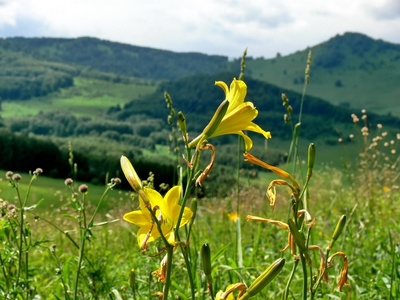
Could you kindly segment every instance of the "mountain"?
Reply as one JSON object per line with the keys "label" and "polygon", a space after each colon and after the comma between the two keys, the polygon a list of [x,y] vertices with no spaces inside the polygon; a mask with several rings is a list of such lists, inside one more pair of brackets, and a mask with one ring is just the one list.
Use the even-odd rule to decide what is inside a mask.
{"label": "mountain", "polygon": [[[148,84],[167,80],[171,81],[198,74],[214,74],[225,71],[232,71],[236,73],[239,68],[240,59],[229,61],[227,57],[194,53],[180,53],[130,45],[86,37],[72,39],[50,38],[17,38],[0,39],[0,97],[5,100],[10,99],[27,99],[48,94],[61,88],[71,86],[77,76],[93,77],[111,82],[144,82]],[[270,59],[248,57],[246,61],[246,75],[267,83],[271,83],[284,89],[302,92],[308,50],[312,50],[312,58],[310,80],[307,90],[307,95],[326,100],[333,104],[356,111],[365,108],[369,112],[400,117],[400,87],[398,83],[400,76],[400,45],[393,44],[356,33],[346,33],[334,37],[323,43],[287,56],[280,56]]]}
{"label": "mountain", "polygon": [[260,80],[271,83],[299,92],[303,89],[305,67],[309,50],[313,51],[310,76],[310,83],[307,89],[307,94],[324,99],[334,104],[353,109],[364,109],[378,113],[400,116],[400,83],[400,45],[390,43],[380,40],[375,40],[365,35],[357,33],[346,33],[342,35],[338,35],[323,43],[287,56],[278,56],[272,59],[265,59],[261,58],[248,60],[246,64],[248,75]]}
{"label": "mountain", "polygon": [[12,38],[0,39],[0,48],[11,51],[27,55],[38,60],[48,61],[71,64],[77,66],[89,68],[103,72],[112,73],[140,78],[163,80],[172,80],[186,76],[201,73],[211,74],[222,70],[226,70],[228,59],[226,56],[209,55],[198,53],[175,53],[175,52],[142,47],[102,40],[96,38],[84,37],[74,39],[54,38],[28,38],[16,37]]}

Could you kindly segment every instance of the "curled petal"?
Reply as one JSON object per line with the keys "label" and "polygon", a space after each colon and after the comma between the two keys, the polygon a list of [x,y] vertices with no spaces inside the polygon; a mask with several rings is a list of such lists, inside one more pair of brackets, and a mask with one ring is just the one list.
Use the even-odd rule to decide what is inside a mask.
{"label": "curled petal", "polygon": [[333,259],[337,256],[341,256],[343,260],[343,265],[340,273],[338,277],[338,280],[337,289],[338,287],[341,292],[342,290],[344,285],[350,285],[347,283],[348,279],[348,260],[346,255],[342,252],[338,252],[329,257],[328,262],[328,267],[331,267],[333,264]]}

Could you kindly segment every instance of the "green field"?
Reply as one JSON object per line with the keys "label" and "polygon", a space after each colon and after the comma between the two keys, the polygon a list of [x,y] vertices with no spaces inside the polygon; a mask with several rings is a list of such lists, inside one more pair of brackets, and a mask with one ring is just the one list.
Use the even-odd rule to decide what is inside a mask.
{"label": "green field", "polygon": [[4,101],[2,104],[2,118],[19,117],[26,115],[35,115],[40,112],[58,111],[57,110],[70,112],[78,117],[89,117],[97,119],[102,117],[109,107],[118,105],[122,106],[126,103],[155,91],[156,86],[154,85],[116,83],[95,79],[77,77],[74,80],[74,86],[69,88],[62,89],[47,96],[25,100],[16,100]]}

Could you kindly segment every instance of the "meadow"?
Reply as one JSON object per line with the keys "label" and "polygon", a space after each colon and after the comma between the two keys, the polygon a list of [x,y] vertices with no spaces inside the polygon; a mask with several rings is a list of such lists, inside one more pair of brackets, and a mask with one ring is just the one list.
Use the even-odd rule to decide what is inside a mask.
{"label": "meadow", "polygon": [[[389,135],[382,124],[369,125],[367,112],[353,117],[354,130],[350,137],[339,141],[344,157],[340,163],[314,163],[327,154],[314,143],[305,142],[300,138],[301,110],[298,121],[293,117],[289,100],[282,99],[293,136],[285,164],[272,166],[267,159],[260,160],[249,153],[257,140],[245,136],[242,130],[249,130],[268,138],[269,133],[255,125],[257,112],[250,102],[245,102],[245,81],[233,80],[231,85],[220,82],[227,99],[221,103],[210,122],[196,139],[188,140],[186,124],[193,121],[175,112],[171,98],[166,94],[172,142],[177,165],[174,186],[153,184],[157,173],[141,179],[127,157],[121,156],[121,177],[105,178],[105,186],[88,184],[74,179],[79,172],[70,149],[71,178],[57,179],[44,177],[40,166],[28,174],[20,174],[7,170],[1,173],[0,294],[4,299],[169,299],[325,299],[397,299],[399,295],[400,250],[399,241],[399,152],[400,135]],[[224,156],[222,145],[210,144],[226,134],[238,134],[237,163],[233,168],[234,183],[216,171],[214,155]],[[210,179],[224,191],[224,196],[209,196],[202,193],[201,185],[208,186]],[[121,181],[128,182],[132,189],[120,188]],[[157,150],[171,156],[162,147]]]}

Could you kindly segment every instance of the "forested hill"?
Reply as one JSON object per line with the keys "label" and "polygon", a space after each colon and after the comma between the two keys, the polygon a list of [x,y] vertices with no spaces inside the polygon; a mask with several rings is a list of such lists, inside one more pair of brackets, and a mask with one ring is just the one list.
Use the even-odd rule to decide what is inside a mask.
{"label": "forested hill", "polygon": [[55,38],[28,38],[16,37],[12,38],[0,39],[0,48],[28,55],[38,60],[42,60],[72,64],[91,68],[95,70],[140,78],[146,78],[166,80],[172,80],[186,76],[201,73],[210,74],[227,69],[228,58],[226,56],[208,55],[197,53],[179,53],[168,51],[136,46],[92,38],[86,37],[73,39]]}
{"label": "forested hill", "polygon": [[312,49],[312,57],[310,77],[310,84],[307,91],[308,94],[324,99],[334,104],[358,110],[364,108],[368,111],[400,117],[400,86],[399,82],[400,74],[400,45],[374,39],[362,34],[349,32],[342,35],[338,35],[322,43],[286,56],[277,55],[274,59],[266,59],[260,58],[247,61],[247,74],[257,79],[301,92],[303,87],[305,63],[307,59],[308,51]]}
{"label": "forested hill", "polygon": [[[110,109],[109,115],[121,122],[140,115],[144,115],[153,118],[164,118],[168,114],[162,92],[167,91],[171,96],[175,110],[183,112],[188,120],[188,130],[198,133],[206,126],[216,109],[225,97],[221,87],[214,86],[214,82],[220,80],[225,81],[228,85],[237,74],[227,72],[211,75],[197,75],[172,82],[163,83],[154,94],[143,97],[141,100],[128,103],[123,109],[118,108]],[[283,122],[283,117],[285,110],[282,105],[281,94],[286,93],[294,110],[293,118],[295,123],[298,118],[297,114],[300,108],[301,94],[245,76],[245,81],[249,90],[245,101],[252,101],[259,111],[256,123],[269,130],[280,136],[290,138],[290,132]],[[351,123],[351,115],[354,111],[338,106],[333,105],[326,101],[312,96],[306,96],[303,111],[304,130],[303,132],[306,137],[311,139],[323,136],[328,138],[333,136],[337,137],[337,128]],[[370,121],[381,122],[393,126],[400,126],[400,120],[392,117],[370,114]]]}

